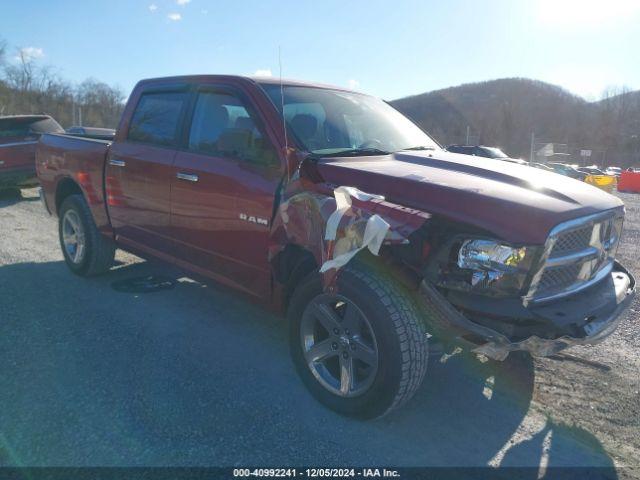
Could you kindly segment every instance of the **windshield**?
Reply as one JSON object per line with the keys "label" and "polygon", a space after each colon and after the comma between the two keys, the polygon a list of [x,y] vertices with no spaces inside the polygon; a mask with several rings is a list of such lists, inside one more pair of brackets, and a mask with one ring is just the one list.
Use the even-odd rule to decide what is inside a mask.
{"label": "windshield", "polygon": [[[432,139],[412,122],[382,100],[362,94],[310,87],[284,86],[284,113],[288,130],[307,151],[323,156],[340,155],[382,154],[409,149],[437,149],[441,148]],[[278,109],[282,111],[281,85],[266,84],[262,86]]]}
{"label": "windshield", "polygon": [[483,150],[487,152],[490,158],[508,158],[508,156],[503,152],[500,149],[492,147],[482,147]]}

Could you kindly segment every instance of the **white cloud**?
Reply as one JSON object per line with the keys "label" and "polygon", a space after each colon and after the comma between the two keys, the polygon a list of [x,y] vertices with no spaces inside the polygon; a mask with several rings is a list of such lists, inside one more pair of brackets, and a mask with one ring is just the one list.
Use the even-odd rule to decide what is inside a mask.
{"label": "white cloud", "polygon": [[272,71],[269,69],[257,69],[253,74],[253,76],[265,77],[269,77],[273,76]]}
{"label": "white cloud", "polygon": [[359,88],[360,84],[359,80],[351,79],[348,81],[348,85],[350,89],[355,89]]}
{"label": "white cloud", "polygon": [[580,28],[587,26],[599,27],[603,22],[619,19],[623,20],[635,14],[640,14],[640,2],[636,0],[609,0],[605,1],[599,0],[537,0],[536,6],[538,19],[544,23],[566,27],[570,26]]}
{"label": "white cloud", "polygon": [[186,4],[190,3],[191,0],[176,0],[176,4],[182,6],[186,5]]}
{"label": "white cloud", "polygon": [[154,12],[158,9],[158,6],[155,4],[150,4],[148,7],[149,11],[153,13]]}
{"label": "white cloud", "polygon": [[31,47],[26,47],[19,49],[18,55],[14,58],[17,60],[23,59],[28,62],[44,57],[44,52],[42,48],[35,47],[29,46]]}
{"label": "white cloud", "polygon": [[172,21],[179,21],[182,19],[182,15],[179,13],[169,13],[167,16],[168,19]]}

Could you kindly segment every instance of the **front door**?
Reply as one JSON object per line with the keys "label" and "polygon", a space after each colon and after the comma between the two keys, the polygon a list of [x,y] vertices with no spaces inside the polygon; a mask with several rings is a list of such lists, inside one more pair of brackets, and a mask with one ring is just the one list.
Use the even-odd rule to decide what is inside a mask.
{"label": "front door", "polygon": [[182,259],[201,268],[238,288],[261,297],[269,295],[270,271],[267,259],[267,246],[274,199],[282,173],[276,153],[262,126],[258,116],[238,92],[222,87],[202,87],[197,94],[192,113],[186,151],[177,152],[173,168],[171,217],[172,237],[176,244],[176,254]]}

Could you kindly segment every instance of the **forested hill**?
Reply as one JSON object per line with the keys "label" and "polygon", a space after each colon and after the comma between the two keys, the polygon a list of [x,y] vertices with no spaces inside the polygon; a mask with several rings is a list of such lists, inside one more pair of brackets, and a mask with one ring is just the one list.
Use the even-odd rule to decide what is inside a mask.
{"label": "forested hill", "polygon": [[537,142],[551,142],[569,145],[569,150],[583,148],[606,153],[606,158],[612,163],[631,163],[640,159],[640,93],[612,89],[604,93],[602,101],[590,102],[557,86],[540,81],[522,78],[508,78],[457,86],[403,98],[390,102],[398,109],[412,118],[443,144],[465,143],[468,126],[472,142],[501,147],[513,156],[528,158],[531,144],[531,134],[535,133]]}

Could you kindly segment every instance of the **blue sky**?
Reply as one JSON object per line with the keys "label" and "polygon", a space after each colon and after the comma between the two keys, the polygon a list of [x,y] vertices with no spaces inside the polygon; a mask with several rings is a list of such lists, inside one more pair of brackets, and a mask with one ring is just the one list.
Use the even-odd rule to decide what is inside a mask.
{"label": "blue sky", "polygon": [[3,0],[0,9],[0,36],[14,48],[25,48],[40,63],[53,65],[61,76],[77,83],[89,76],[121,87],[127,94],[139,78],[192,73],[216,73],[253,74],[259,70],[278,75],[278,47],[282,49],[284,77],[348,86],[389,99],[474,81],[517,76],[534,78],[558,84],[576,93],[595,100],[607,86],[619,85],[640,89],[640,0],[384,0],[284,0],[280,1],[228,0],[83,0]]}

